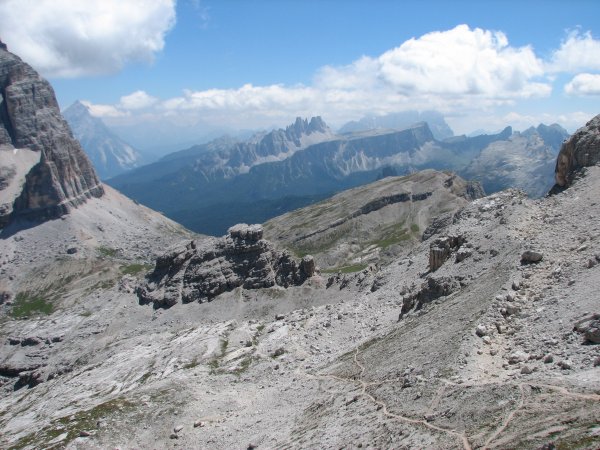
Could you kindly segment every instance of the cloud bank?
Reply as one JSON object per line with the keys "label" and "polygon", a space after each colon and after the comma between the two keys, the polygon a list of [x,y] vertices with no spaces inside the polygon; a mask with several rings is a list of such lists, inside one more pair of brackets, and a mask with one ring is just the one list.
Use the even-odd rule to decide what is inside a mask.
{"label": "cloud bank", "polygon": [[165,36],[175,23],[175,0],[87,0],[83,1],[63,0],[3,0],[0,4],[0,27],[3,41],[8,44],[10,50],[16,53],[47,77],[74,77],[107,74],[117,72],[130,62],[151,62],[156,54],[163,49]]}
{"label": "cloud bank", "polygon": [[[90,105],[93,113],[105,117],[144,115],[145,120],[154,117],[169,117],[191,123],[195,120],[210,124],[244,128],[268,126],[277,123],[285,123],[297,115],[308,116],[319,114],[339,124],[368,113],[381,114],[410,109],[415,110],[433,109],[451,115],[486,117],[490,124],[497,106],[512,107],[523,101],[548,98],[552,95],[557,74],[576,74],[562,90],[569,95],[585,96],[598,94],[600,75],[577,71],[600,69],[600,42],[587,33],[571,32],[547,60],[538,56],[531,46],[513,47],[504,33],[460,25],[450,30],[432,32],[406,41],[399,46],[374,57],[364,56],[345,66],[324,66],[316,72],[310,85],[281,85],[256,86],[249,84],[233,89],[184,90],[180,96],[160,100],[143,91],[138,91],[124,97],[115,105]],[[524,123],[533,116],[514,114],[506,117]],[[563,115],[561,119],[570,124],[574,121]],[[579,119],[584,113],[572,113]]]}

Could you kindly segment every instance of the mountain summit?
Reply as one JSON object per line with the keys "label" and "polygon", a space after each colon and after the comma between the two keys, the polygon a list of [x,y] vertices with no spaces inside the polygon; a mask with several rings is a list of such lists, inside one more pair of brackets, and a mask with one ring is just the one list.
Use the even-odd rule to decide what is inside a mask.
{"label": "mountain summit", "polygon": [[33,68],[1,46],[0,53],[0,189],[2,199],[0,203],[0,227],[4,226],[14,218],[20,217],[37,220],[44,220],[61,216],[92,197],[102,197],[104,190],[89,160],[72,134],[68,125],[62,117],[52,88],[48,82],[40,77]]}
{"label": "mountain summit", "polygon": [[118,136],[108,129],[102,120],[91,115],[88,107],[77,100],[62,113],[93,164],[101,179],[109,178],[139,166],[142,156],[130,145],[125,142]]}

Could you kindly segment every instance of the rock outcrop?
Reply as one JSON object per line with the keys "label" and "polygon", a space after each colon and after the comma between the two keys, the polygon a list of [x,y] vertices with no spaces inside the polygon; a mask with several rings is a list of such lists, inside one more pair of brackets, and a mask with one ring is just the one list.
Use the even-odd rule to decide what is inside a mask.
{"label": "rock outcrop", "polygon": [[288,253],[279,251],[268,241],[263,238],[262,226],[239,224],[230,228],[227,236],[191,242],[158,258],[154,270],[148,275],[145,283],[136,289],[140,303],[153,303],[155,308],[168,308],[178,303],[201,302],[210,301],[220,294],[241,287],[245,289],[256,289],[277,286],[287,287],[301,284],[316,273],[313,257],[306,256],[299,262]]}
{"label": "rock outcrop", "polygon": [[600,114],[591,119],[584,127],[578,129],[562,146],[556,161],[555,176],[556,184],[552,191],[559,191],[563,188],[569,187],[573,181],[575,175],[580,169],[600,163]]}
{"label": "rock outcrop", "polygon": [[463,236],[445,236],[435,240],[435,241],[430,244],[429,265],[429,269],[432,273],[444,264],[444,263],[449,257],[453,251],[461,250],[457,255],[457,262],[459,262],[466,258],[467,250],[460,247],[466,242]]}
{"label": "rock outcrop", "polygon": [[6,225],[12,218],[21,217],[37,220],[44,220],[61,216],[90,197],[101,197],[104,191],[89,160],[72,134],[61,114],[52,88],[48,82],[40,77],[35,70],[15,55],[0,46],[0,170],[2,201],[0,208],[0,227]]}

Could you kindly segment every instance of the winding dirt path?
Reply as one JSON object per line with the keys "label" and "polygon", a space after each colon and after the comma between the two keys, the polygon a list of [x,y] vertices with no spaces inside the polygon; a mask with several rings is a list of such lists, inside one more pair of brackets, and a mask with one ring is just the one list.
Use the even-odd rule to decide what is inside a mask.
{"label": "winding dirt path", "polygon": [[[527,397],[524,387],[543,388],[553,391],[557,395],[580,400],[600,401],[600,395],[571,392],[565,387],[550,384],[522,382],[518,383],[502,382],[489,382],[466,384],[459,384],[446,379],[441,379],[442,385],[437,391],[425,415],[426,416],[433,414],[438,407],[440,402],[444,395],[447,386],[458,386],[462,387],[475,386],[484,386],[492,384],[515,385],[519,390],[519,400],[517,404],[506,416],[502,422],[487,439],[483,446],[483,450],[489,450],[492,443],[500,437],[527,403]],[[356,347],[353,358],[353,362],[360,370],[359,375],[348,378],[329,374],[325,375],[319,375],[303,374],[311,378],[335,380],[341,382],[357,385],[361,390],[360,395],[374,403],[386,417],[398,421],[422,426],[448,435],[460,440],[464,450],[472,450],[468,437],[464,431],[460,432],[435,425],[424,419],[417,419],[401,415],[390,411],[386,402],[378,399],[366,391],[368,387],[393,382],[398,382],[399,378],[388,380],[383,380],[368,382],[363,379],[366,369],[359,359],[359,349]]]}
{"label": "winding dirt path", "polygon": [[360,395],[368,399],[379,407],[384,415],[390,418],[401,422],[424,426],[428,428],[451,436],[460,440],[463,446],[464,450],[473,450],[465,433],[461,433],[456,431],[437,426],[423,419],[417,419],[390,412],[386,403],[376,398],[372,395],[366,392],[368,386],[382,384],[381,382],[375,382],[369,383],[363,380],[363,375],[366,370],[364,366],[358,359],[359,350],[357,348],[354,355],[354,364],[360,369],[360,373],[357,378],[346,378],[333,375],[306,375],[312,378],[328,379],[360,385],[361,389]]}

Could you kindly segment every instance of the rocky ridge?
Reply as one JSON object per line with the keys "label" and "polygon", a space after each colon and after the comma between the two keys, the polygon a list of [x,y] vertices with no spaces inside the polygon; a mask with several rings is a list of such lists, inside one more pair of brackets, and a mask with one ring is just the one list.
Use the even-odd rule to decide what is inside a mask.
{"label": "rocky ridge", "polygon": [[102,196],[104,191],[87,157],[73,136],[67,124],[61,115],[52,87],[27,64],[4,48],[0,48],[0,190],[2,197],[0,208],[0,228],[14,218],[45,220],[66,214],[70,208],[81,204],[90,198]]}
{"label": "rocky ridge", "polygon": [[329,271],[340,269],[347,270],[359,270],[370,264],[383,264],[408,251],[420,241],[422,232],[429,227],[434,218],[443,213],[454,212],[463,207],[470,201],[484,195],[479,184],[467,182],[453,173],[426,170],[403,177],[388,177],[370,184],[343,192],[323,201],[274,218],[265,223],[266,237],[301,255],[308,253],[314,256],[318,266]]}
{"label": "rocky ridge", "polygon": [[137,288],[140,304],[153,303],[155,308],[163,307],[168,308],[178,303],[203,302],[210,301],[221,294],[239,287],[247,289],[269,288],[275,286],[289,287],[291,285],[299,285],[315,274],[315,265],[312,256],[306,256],[298,261],[287,252],[278,251],[271,243],[263,239],[263,226],[240,224],[228,229],[228,235],[222,238],[212,238],[192,241],[184,246],[175,249],[158,258],[154,270],[146,276],[147,282]]}
{"label": "rocky ridge", "polygon": [[495,192],[512,187],[517,187],[523,190],[530,196],[536,198],[545,195],[554,183],[553,167],[555,166],[558,153],[563,142],[569,135],[563,128],[556,124],[548,126],[542,124],[537,127],[532,127],[522,132],[515,132],[506,139],[494,142],[483,149],[460,174],[467,179],[480,180],[486,192]]}

